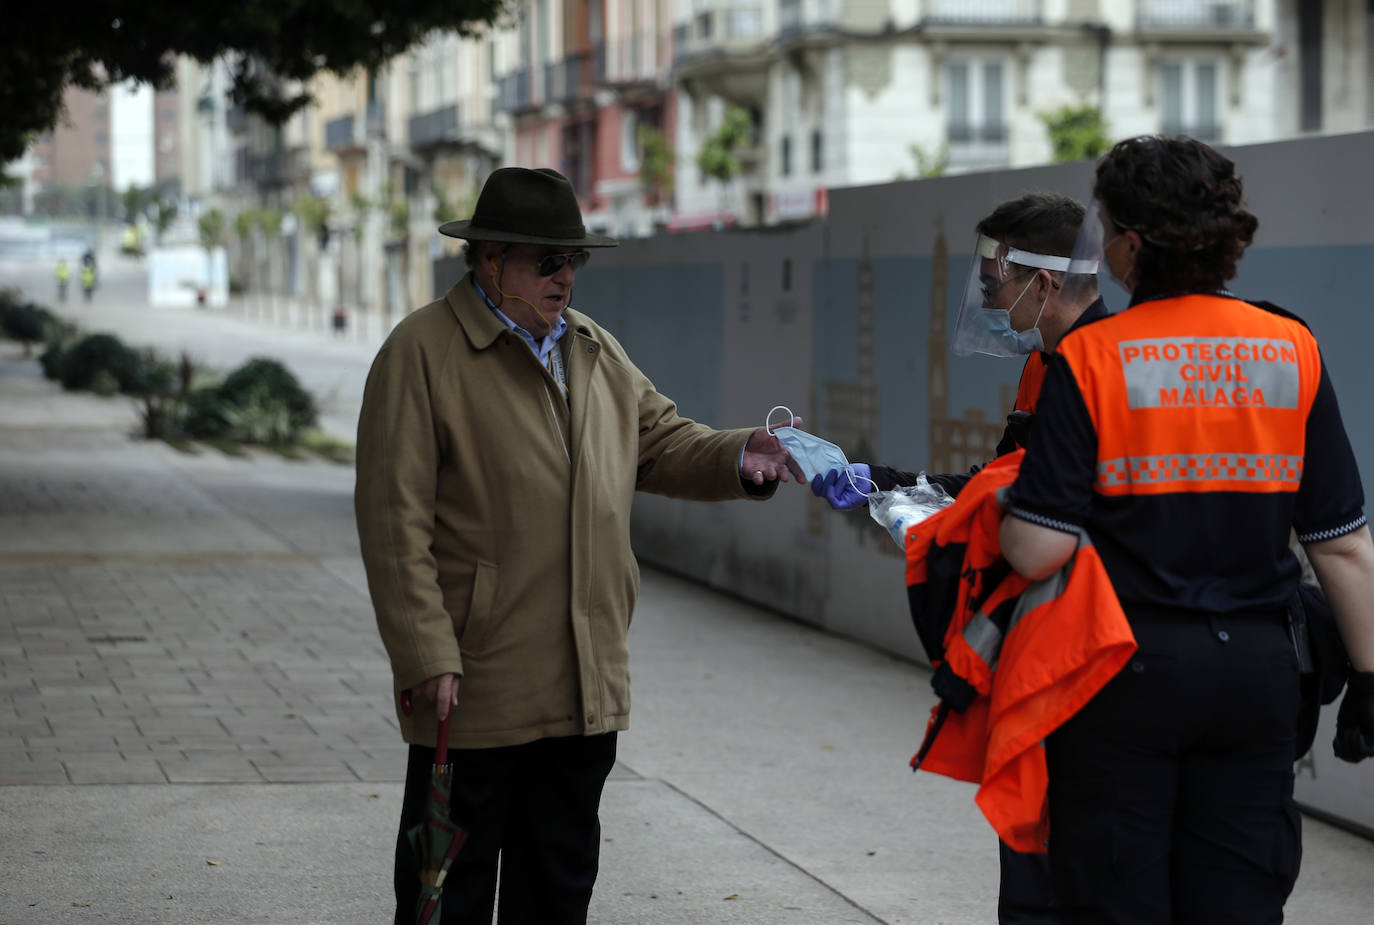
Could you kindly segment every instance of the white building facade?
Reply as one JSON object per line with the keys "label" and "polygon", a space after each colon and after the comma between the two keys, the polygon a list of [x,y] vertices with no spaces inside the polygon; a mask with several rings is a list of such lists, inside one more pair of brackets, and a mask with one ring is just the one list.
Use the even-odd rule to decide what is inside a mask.
{"label": "white building facade", "polygon": [[[1273,51],[1275,0],[678,0],[673,75],[678,92],[678,209],[708,213],[727,204],[744,225],[803,217],[823,208],[827,188],[880,183],[927,173],[1028,166],[1052,160],[1051,140],[1041,115],[1063,107],[1100,106],[1112,139],[1148,132],[1183,133],[1224,145],[1278,138],[1275,100],[1280,69]],[[752,144],[741,154],[742,175],[727,188],[698,174],[695,156],[729,105],[749,111],[756,127]]]}

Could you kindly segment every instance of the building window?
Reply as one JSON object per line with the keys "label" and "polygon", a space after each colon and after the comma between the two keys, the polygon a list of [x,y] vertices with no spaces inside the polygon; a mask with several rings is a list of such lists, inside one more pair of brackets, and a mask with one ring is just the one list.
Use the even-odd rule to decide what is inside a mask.
{"label": "building window", "polygon": [[946,71],[948,94],[948,139],[951,147],[969,146],[1006,145],[1008,134],[1006,116],[1006,68],[1003,61],[996,59],[965,59],[949,61]]}
{"label": "building window", "polygon": [[811,168],[813,173],[818,173],[822,171],[824,166],[824,153],[822,133],[819,129],[814,129],[811,133]]}
{"label": "building window", "polygon": [[637,129],[639,122],[638,113],[632,109],[627,109],[622,112],[621,129],[621,143],[620,147],[622,168],[627,172],[634,172],[639,170],[640,160],[637,139]]}
{"label": "building window", "polygon": [[791,135],[784,135],[781,139],[780,162],[780,174],[785,177],[791,175]]}
{"label": "building window", "polygon": [[1160,67],[1161,131],[1167,135],[1186,135],[1205,142],[1217,142],[1222,138],[1219,116],[1219,65],[1213,59],[1177,59],[1163,62]]}

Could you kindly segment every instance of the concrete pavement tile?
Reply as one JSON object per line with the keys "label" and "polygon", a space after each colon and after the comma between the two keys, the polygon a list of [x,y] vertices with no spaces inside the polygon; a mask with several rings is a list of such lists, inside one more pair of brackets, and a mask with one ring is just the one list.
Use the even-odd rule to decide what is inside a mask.
{"label": "concrete pavement tile", "polygon": [[175,737],[182,750],[189,753],[198,750],[209,752],[235,751],[245,746],[253,746],[266,745],[265,741],[259,736],[244,736],[236,737],[226,736],[219,738],[197,734],[189,734]]}
{"label": "concrete pavement tile", "polygon": [[263,782],[264,778],[251,761],[238,755],[227,753],[213,758],[202,757],[162,758],[157,760],[168,781],[172,783],[226,783]]}
{"label": "concrete pavement tile", "polygon": [[405,782],[407,761],[403,756],[400,760],[350,759],[347,763],[359,780],[374,782]]}
{"label": "concrete pavement tile", "polygon": [[23,736],[26,749],[30,751],[43,751],[74,752],[93,749],[108,750],[118,750],[113,736],[88,735],[42,736]]}
{"label": "concrete pavement tile", "polygon": [[356,781],[360,779],[345,762],[337,760],[328,760],[320,759],[302,762],[267,759],[255,759],[253,763],[266,781],[277,783],[338,782]]}
{"label": "concrete pavement tile", "polygon": [[224,709],[229,709],[228,699],[221,695],[209,695],[198,692],[185,693],[175,692],[152,692],[144,695],[149,704],[160,710],[174,710],[179,707],[199,707],[207,705],[214,706]]}
{"label": "concrete pavement tile", "polygon": [[69,681],[63,682],[36,682],[41,695],[45,697],[57,697],[70,698],[91,695],[115,695],[119,693],[110,681],[94,681],[73,682]]}
{"label": "concrete pavement tile", "polygon": [[0,766],[0,786],[33,785],[61,785],[70,783],[65,767],[56,757],[43,756],[24,765],[19,764]]}
{"label": "concrete pavement tile", "polygon": [[55,736],[79,736],[98,733],[101,737],[125,734],[139,731],[133,719],[129,717],[93,715],[87,713],[73,714],[49,714],[49,721]]}
{"label": "concrete pavement tile", "polygon": [[73,784],[122,784],[167,783],[167,779],[158,761],[151,757],[125,758],[117,753],[112,756],[98,756],[64,758],[63,763]]}
{"label": "concrete pavement tile", "polygon": [[[137,717],[134,732],[137,736],[153,738],[184,737],[188,739],[211,739],[217,740],[233,738],[232,734],[213,718],[178,715],[162,716],[145,716]],[[126,736],[117,736],[120,741]]]}

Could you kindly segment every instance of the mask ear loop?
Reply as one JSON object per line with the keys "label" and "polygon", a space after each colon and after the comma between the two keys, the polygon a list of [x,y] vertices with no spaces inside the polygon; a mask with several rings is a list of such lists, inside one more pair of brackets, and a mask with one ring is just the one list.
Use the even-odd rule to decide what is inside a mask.
{"label": "mask ear loop", "polygon": [[[846,474],[852,487],[861,494],[868,495],[874,494],[880,490],[875,481],[870,478],[863,476],[858,476],[854,473],[852,464],[846,468]],[[872,486],[872,490],[864,490],[860,488],[855,479],[867,482]]]}
{"label": "mask ear loop", "polygon": [[[771,436],[775,436],[775,430],[771,424],[771,419],[774,413],[779,410],[784,410],[787,414],[787,419],[789,422],[793,420],[795,416],[787,406],[779,405],[775,405],[768,413],[765,420],[765,430]],[[779,425],[779,427],[784,426],[790,425]]]}

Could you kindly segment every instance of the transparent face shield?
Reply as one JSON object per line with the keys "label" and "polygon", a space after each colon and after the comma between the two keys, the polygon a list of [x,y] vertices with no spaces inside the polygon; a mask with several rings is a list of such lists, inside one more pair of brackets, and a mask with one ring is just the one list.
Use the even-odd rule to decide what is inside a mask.
{"label": "transparent face shield", "polygon": [[1086,262],[1073,257],[1040,254],[1012,247],[985,235],[980,235],[976,243],[955,326],[951,347],[956,354],[964,356],[976,353],[1001,357],[1025,355],[1043,348],[1043,340],[1037,327],[1048,299],[1043,298],[1032,316],[1035,320],[1032,325],[1018,331],[1011,325],[1011,311],[1028,298],[1037,270],[1049,270],[1060,287],[1075,279],[1074,292],[1084,294],[1086,284],[1080,278],[1086,275],[1095,283],[1097,256]]}
{"label": "transparent face shield", "polygon": [[1100,205],[1096,201],[1086,213],[1071,256],[1070,265],[1062,284],[1060,298],[1068,302],[1075,303],[1097,297],[1099,270],[1103,263],[1104,232]]}

